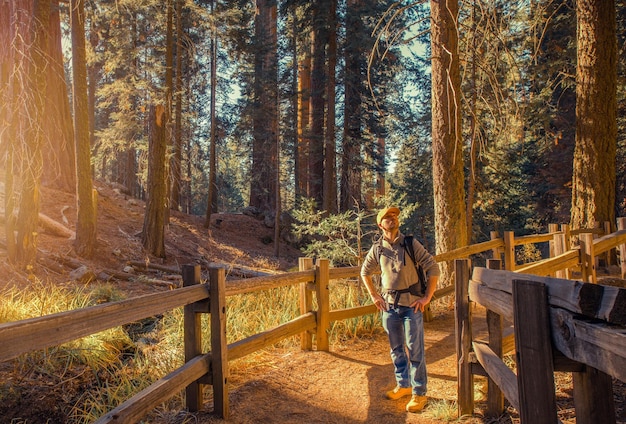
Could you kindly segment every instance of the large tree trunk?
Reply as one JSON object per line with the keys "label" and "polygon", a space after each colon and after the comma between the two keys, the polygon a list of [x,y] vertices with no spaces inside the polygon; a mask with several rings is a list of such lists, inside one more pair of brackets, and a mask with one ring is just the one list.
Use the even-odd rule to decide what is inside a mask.
{"label": "large tree trunk", "polygon": [[58,0],[53,0],[49,25],[49,69],[46,73],[48,79],[47,83],[46,110],[44,117],[45,122],[44,126],[45,130],[44,139],[45,147],[44,151],[46,165],[43,170],[42,184],[72,193],[76,187],[75,156],[75,148],[73,134],[72,119],[65,76],[62,51],[61,34]]}
{"label": "large tree trunk", "polygon": [[615,193],[617,124],[616,120],[617,54],[615,0],[578,0],[577,5],[577,43],[576,126],[576,141],[573,168],[571,224],[573,228],[593,228],[595,222],[609,221],[615,227]]}
{"label": "large tree trunk", "polygon": [[[174,4],[175,0],[166,0],[167,14],[166,45],[166,64],[165,87],[167,114],[170,120],[173,114],[174,85]],[[169,180],[168,188],[169,200],[169,208],[175,210],[179,210],[180,198],[181,161],[180,146],[175,138],[171,137],[172,132],[169,121],[166,126],[166,130],[168,134],[168,142],[171,150]],[[169,212],[167,212],[167,220],[169,220]]]}
{"label": "large tree trunk", "polygon": [[278,93],[277,32],[277,9],[276,2],[272,0],[256,0],[257,12],[255,20],[255,41],[256,45],[255,60],[254,102],[255,112],[253,118],[253,145],[251,175],[250,205],[256,207],[265,212],[275,211],[276,200],[276,174],[278,167],[276,146],[278,137]]}
{"label": "large tree trunk", "polygon": [[166,221],[167,201],[166,160],[167,142],[165,122],[167,122],[165,106],[158,105],[150,110],[149,156],[148,161],[147,202],[142,233],[142,244],[148,251],[157,257],[165,258],[164,234]]}
{"label": "large tree trunk", "polygon": [[175,107],[174,140],[177,169],[175,172],[173,169],[171,173],[178,172],[173,178],[172,187],[172,208],[174,208],[173,199],[178,199],[176,205],[186,213],[190,213],[186,203],[183,199],[182,157],[183,147],[182,114],[182,101],[183,97],[182,93],[183,87],[182,79],[183,45],[183,38],[184,34],[182,24],[182,17],[184,0],[175,0],[176,30],[176,60],[175,83]]}
{"label": "large tree trunk", "polygon": [[[432,128],[433,172],[436,247],[437,253],[449,251],[467,244],[467,226],[465,212],[465,199],[461,127],[460,88],[460,72],[458,50],[458,30],[456,26],[458,15],[458,0],[446,0],[444,1],[431,1],[432,88]],[[442,266],[441,284],[453,283],[453,267],[448,263]]]}
{"label": "large tree trunk", "polygon": [[328,57],[327,75],[328,79],[327,86],[327,103],[326,126],[324,160],[324,167],[323,209],[332,215],[338,211],[337,202],[336,148],[335,127],[335,88],[336,80],[335,76],[337,56],[337,18],[336,14],[337,0],[329,0],[329,16]]}
{"label": "large tree trunk", "polygon": [[[210,124],[211,122],[210,137],[209,168],[209,181],[207,207],[206,216],[205,227],[209,227],[212,212],[217,212],[217,147],[216,149],[217,137],[216,100],[217,86],[217,31],[214,29],[211,36],[211,77],[210,89],[211,93],[210,104]],[[213,0],[210,7],[213,14],[214,12]]]}
{"label": "large tree trunk", "polygon": [[309,126],[310,120],[311,71],[311,59],[310,38],[306,38],[303,47],[303,57],[298,66],[298,111],[297,134],[297,149],[295,163],[296,197],[308,197],[309,193],[308,162],[309,158],[310,130]]}
{"label": "large tree trunk", "polygon": [[76,227],[76,238],[74,246],[79,255],[88,258],[93,255],[97,240],[96,208],[91,177],[91,161],[90,144],[86,57],[84,19],[84,0],[70,0],[70,6],[72,50],[74,135],[76,145],[77,194],[78,216]]}
{"label": "large tree trunk", "polygon": [[346,20],[347,43],[345,49],[345,78],[343,146],[340,204],[340,211],[354,210],[359,208],[362,204],[361,180],[362,164],[361,147],[363,116],[361,97],[365,89],[363,84],[365,77],[363,73],[365,68],[364,57],[359,41],[364,30],[363,24],[361,20],[362,6],[362,0],[349,0],[347,5]]}
{"label": "large tree trunk", "polygon": [[[15,51],[15,72],[24,72],[23,84],[20,88],[14,85],[13,90],[19,90],[19,103],[12,106],[17,110],[23,110],[23,116],[28,117],[28,122],[20,122],[16,138],[12,142],[20,145],[14,151],[19,151],[21,162],[19,166],[21,187],[15,187],[19,192],[19,209],[16,226],[17,232],[16,257],[11,259],[27,266],[35,264],[37,249],[37,231],[40,202],[40,181],[43,170],[42,147],[44,136],[43,128],[45,112],[48,58],[50,1],[39,1],[26,0],[13,2],[14,10],[19,10],[23,21],[14,23],[19,29],[16,29],[21,41],[16,40]],[[20,33],[21,28],[26,28],[27,33]],[[24,62],[18,63],[22,57]]]}
{"label": "large tree trunk", "polygon": [[323,207],[323,189],[325,128],[326,80],[326,46],[328,42],[328,14],[329,4],[328,0],[316,0],[313,5],[312,37],[313,41],[313,55],[311,78],[311,142],[309,152],[309,184],[310,188],[309,197],[314,199],[318,208]]}

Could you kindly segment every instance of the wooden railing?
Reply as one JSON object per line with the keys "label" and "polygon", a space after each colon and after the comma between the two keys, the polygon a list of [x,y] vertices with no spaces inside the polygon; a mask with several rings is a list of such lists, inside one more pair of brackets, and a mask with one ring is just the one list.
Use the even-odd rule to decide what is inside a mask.
{"label": "wooden railing", "polygon": [[[626,289],[508,271],[475,268],[470,279],[470,263],[459,259],[456,263],[456,331],[458,367],[458,395],[459,415],[472,414],[474,409],[473,375],[488,376],[487,416],[500,416],[504,410],[504,397],[519,411],[521,423],[558,423],[554,377],[554,371],[573,372],[576,423],[614,423],[616,419],[612,388],[612,378],[626,381]],[[487,341],[474,339],[470,302],[475,302],[485,307],[488,336]],[[516,374],[502,361],[503,355],[516,348]],[[512,331],[503,330],[503,320],[513,323]],[[499,268],[498,260],[489,263],[492,268]]]}
{"label": "wooden railing", "polygon": [[[227,391],[228,361],[240,358],[290,337],[300,336],[302,349],[313,349],[313,339],[317,350],[329,350],[328,331],[331,322],[377,312],[375,306],[370,304],[339,310],[329,310],[329,281],[333,280],[359,277],[359,267],[330,268],[328,260],[320,259],[314,264],[311,258],[301,258],[298,272],[226,282],[224,269],[209,268],[209,283],[200,284],[200,266],[186,265],[182,267],[183,287],[166,292],[142,296],[122,301],[15,322],[0,324],[0,361],[10,360],[22,354],[60,344],[114,327],[157,315],[184,305],[184,342],[185,364],[148,387],[100,418],[97,423],[137,422],[155,407],[185,389],[187,408],[192,411],[200,409],[203,403],[201,386],[205,384],[213,385],[215,413],[223,417],[229,417]],[[290,285],[300,285],[300,316],[286,323],[230,344],[226,343],[225,318],[226,312],[225,297],[271,289]],[[594,278],[595,256],[619,246],[622,250],[626,241],[624,227],[619,232],[598,239],[582,235],[584,249],[567,250],[548,259],[522,267],[528,273],[549,274],[581,266],[588,269],[587,278]],[[559,238],[564,237],[564,232],[555,230],[544,234],[516,238],[512,232],[505,233],[503,237],[461,248],[434,256],[438,262],[449,261],[491,251],[492,255],[499,258],[503,252],[506,268],[515,268],[514,250],[517,245],[552,241],[557,246]],[[211,348],[210,353],[202,352],[200,316],[210,312]],[[435,299],[454,293],[455,285],[451,284],[436,291]],[[314,295],[318,309],[312,309]],[[625,251],[621,250],[622,259]]]}

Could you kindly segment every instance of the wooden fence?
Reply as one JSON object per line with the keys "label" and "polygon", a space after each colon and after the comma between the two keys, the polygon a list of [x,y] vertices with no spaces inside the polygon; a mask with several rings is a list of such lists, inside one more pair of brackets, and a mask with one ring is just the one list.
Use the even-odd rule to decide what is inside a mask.
{"label": "wooden fence", "polygon": [[[185,389],[187,408],[192,411],[199,410],[203,405],[201,385],[209,384],[213,386],[215,413],[225,418],[229,416],[228,393],[228,361],[240,358],[290,337],[300,336],[302,349],[313,349],[313,339],[318,350],[329,350],[328,331],[331,322],[377,312],[372,304],[337,310],[329,310],[329,282],[333,280],[359,277],[359,267],[331,268],[327,259],[318,259],[315,266],[311,258],[301,258],[298,272],[226,282],[224,269],[209,268],[209,283],[200,284],[200,266],[186,265],[182,267],[183,287],[169,291],[91,307],[15,322],[0,324],[0,361],[10,360],[22,354],[67,342],[111,328],[161,314],[184,305],[184,347],[185,365],[162,378],[101,417],[97,423],[135,423],[161,403]],[[270,289],[299,284],[301,315],[286,323],[230,344],[226,343],[225,318],[226,314],[225,297]],[[553,242],[563,235],[563,231],[552,231],[546,234],[534,236],[514,237],[513,233],[505,233],[504,237],[436,255],[437,262],[450,261],[489,251],[498,258],[503,253],[506,267],[515,268],[514,246],[530,243]],[[606,244],[604,238],[587,240],[584,249],[568,251],[531,265],[533,274],[550,273],[575,267],[590,268],[595,261],[595,256],[607,251],[618,238],[623,245],[626,231],[622,230],[609,236],[614,241]],[[202,333],[200,323],[201,314],[210,313],[211,352],[201,352]],[[452,294],[455,289],[453,284],[435,291],[435,299]],[[592,279],[595,274],[592,268],[586,275]],[[317,311],[311,308],[316,297]]]}
{"label": "wooden fence", "polygon": [[[597,256],[619,247],[622,259],[626,237],[622,227],[617,232],[597,238],[590,234],[581,234],[580,249],[559,253],[553,257],[519,268],[517,272],[501,270],[501,263],[498,259],[488,261],[487,268],[475,268],[470,279],[471,265],[467,259],[455,261],[456,295],[456,345],[458,364],[458,395],[459,415],[473,414],[474,405],[473,375],[488,376],[487,415],[497,416],[504,412],[504,396],[519,411],[521,423],[558,423],[554,378],[554,371],[567,371],[573,373],[575,407],[577,423],[614,423],[616,419],[612,388],[612,377],[626,382],[626,289],[595,284],[595,265]],[[474,339],[470,301],[486,307],[487,340]],[[564,274],[574,267],[578,267],[585,282],[539,276],[555,273]],[[515,349],[517,374],[502,361],[503,356]],[[511,324],[504,329],[504,322]]]}

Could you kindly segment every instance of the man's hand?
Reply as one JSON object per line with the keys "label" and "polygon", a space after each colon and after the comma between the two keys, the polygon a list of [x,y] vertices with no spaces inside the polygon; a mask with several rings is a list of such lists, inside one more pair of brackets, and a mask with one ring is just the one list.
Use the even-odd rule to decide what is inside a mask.
{"label": "man's hand", "polygon": [[387,303],[380,294],[377,293],[371,296],[371,297],[374,304],[377,308],[379,311],[383,312],[387,310]]}
{"label": "man's hand", "polygon": [[422,298],[419,298],[411,304],[411,306],[414,310],[414,312],[418,312],[419,311],[424,312],[424,311],[426,307],[430,302],[430,298],[424,297],[420,297]]}

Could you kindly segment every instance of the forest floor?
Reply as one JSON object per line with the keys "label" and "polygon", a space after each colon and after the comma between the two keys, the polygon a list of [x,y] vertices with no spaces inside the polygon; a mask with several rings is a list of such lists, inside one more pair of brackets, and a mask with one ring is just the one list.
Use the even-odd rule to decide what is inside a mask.
{"label": "forest floor", "polygon": [[[333,344],[329,352],[304,352],[297,349],[271,349],[256,357],[253,363],[234,368],[229,383],[230,423],[441,423],[456,419],[454,413],[457,385],[453,311],[444,306],[434,309],[433,319],[425,324],[426,355],[429,379],[429,403],[421,414],[405,413],[406,399],[391,401],[384,399],[384,392],[393,387],[393,372],[386,337],[382,329],[366,336]],[[223,264],[232,271],[279,272],[296,270],[301,251],[281,242],[278,258],[274,257],[273,230],[256,217],[240,214],[213,214],[210,228],[203,228],[204,218],[173,212],[166,233],[166,259],[156,259],[145,253],[138,235],[142,229],[144,204],[103,183],[98,183],[98,251],[91,260],[76,257],[70,239],[53,234],[54,228],[43,228],[39,236],[40,262],[30,276],[12,266],[4,259],[0,260],[0,291],[13,287],[27,287],[33,283],[33,277],[45,284],[64,286],[83,283],[71,279],[70,273],[81,264],[99,278],[117,276],[112,281],[118,289],[132,296],[170,290],[167,282],[153,279],[124,279],[129,263],[140,262],[175,268],[182,264],[199,263],[205,268],[209,263]],[[38,375],[31,369],[29,375],[15,375],[17,367],[0,363],[0,384],[10,391],[20,386],[21,400],[0,414],[0,423],[56,423],[61,401],[74,397],[70,391],[79,389],[80,373],[74,372],[69,380]],[[72,228],[76,210],[75,195],[43,189],[41,212],[52,220]],[[176,411],[152,415],[148,422],[160,424],[173,423],[221,423],[225,421],[213,416],[211,400],[209,395],[204,410],[194,414]],[[488,418],[482,416],[486,386],[484,378],[476,378],[476,415],[458,420],[467,423],[519,423],[517,412],[509,407],[502,417]],[[570,374],[557,373],[556,377],[559,417],[563,423],[575,423]],[[617,380],[614,385],[618,422],[626,424],[626,386]],[[6,239],[1,225],[0,240]],[[4,255],[4,247],[0,245],[0,255]],[[0,400],[6,393],[0,392]]]}

